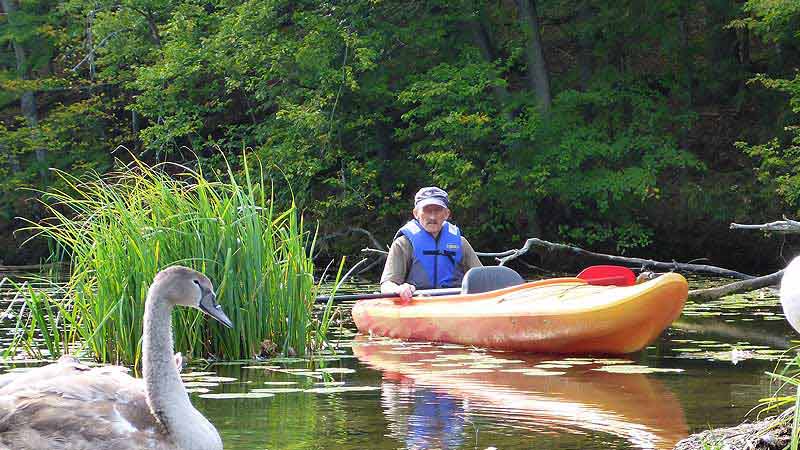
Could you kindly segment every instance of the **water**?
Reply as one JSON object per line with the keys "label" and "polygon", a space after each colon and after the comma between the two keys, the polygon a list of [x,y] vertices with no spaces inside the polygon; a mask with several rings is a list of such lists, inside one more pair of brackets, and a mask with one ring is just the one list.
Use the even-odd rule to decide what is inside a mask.
{"label": "water", "polygon": [[[682,316],[651,346],[637,354],[620,358],[517,354],[454,346],[355,337],[353,325],[346,321],[331,337],[334,345],[328,355],[312,360],[283,359],[260,362],[247,361],[207,366],[192,364],[183,371],[194,405],[214,423],[222,435],[226,449],[482,449],[668,449],[686,435],[712,427],[738,425],[760,399],[772,395],[777,387],[764,372],[773,370],[794,334],[783,319],[775,292],[768,289],[700,305],[688,303]],[[704,282],[692,279],[693,288]]]}

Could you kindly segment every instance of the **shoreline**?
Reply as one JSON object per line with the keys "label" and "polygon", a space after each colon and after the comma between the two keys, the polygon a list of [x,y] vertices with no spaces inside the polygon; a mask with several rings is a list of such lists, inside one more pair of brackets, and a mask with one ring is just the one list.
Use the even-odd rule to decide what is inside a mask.
{"label": "shoreline", "polygon": [[794,415],[793,406],[777,416],[754,422],[744,422],[733,427],[719,428],[712,429],[693,434],[681,440],[674,446],[673,450],[774,450],[786,448],[791,439],[790,425]]}

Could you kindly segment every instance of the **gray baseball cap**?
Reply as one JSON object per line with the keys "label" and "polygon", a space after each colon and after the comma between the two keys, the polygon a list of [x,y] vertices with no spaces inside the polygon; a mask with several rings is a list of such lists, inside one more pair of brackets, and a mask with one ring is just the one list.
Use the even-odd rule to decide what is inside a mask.
{"label": "gray baseball cap", "polygon": [[423,187],[416,193],[414,200],[414,209],[421,208],[427,205],[435,204],[445,208],[449,208],[449,200],[447,192],[435,186]]}

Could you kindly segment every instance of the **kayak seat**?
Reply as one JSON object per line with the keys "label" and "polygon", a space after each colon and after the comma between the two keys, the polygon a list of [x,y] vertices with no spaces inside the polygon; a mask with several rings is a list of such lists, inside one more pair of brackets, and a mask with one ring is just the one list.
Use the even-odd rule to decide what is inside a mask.
{"label": "kayak seat", "polygon": [[512,286],[518,285],[524,283],[523,279],[517,272],[510,268],[503,266],[488,266],[486,267],[475,267],[470,269],[465,275],[462,282],[462,294],[472,294],[486,292]]}

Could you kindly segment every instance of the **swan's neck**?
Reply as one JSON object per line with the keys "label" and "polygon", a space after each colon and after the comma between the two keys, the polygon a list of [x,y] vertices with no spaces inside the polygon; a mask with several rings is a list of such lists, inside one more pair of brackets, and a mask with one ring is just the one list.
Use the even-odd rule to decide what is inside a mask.
{"label": "swan's neck", "polygon": [[146,386],[146,400],[153,415],[164,426],[167,433],[180,449],[222,449],[221,440],[216,430],[192,405],[184,387],[174,360],[171,321],[173,305],[169,302],[158,298],[158,289],[154,287],[150,290],[145,306],[142,352],[142,361],[143,375]]}

